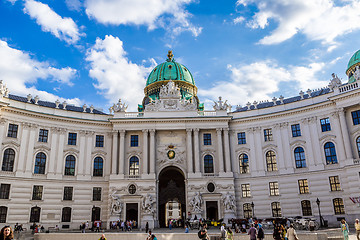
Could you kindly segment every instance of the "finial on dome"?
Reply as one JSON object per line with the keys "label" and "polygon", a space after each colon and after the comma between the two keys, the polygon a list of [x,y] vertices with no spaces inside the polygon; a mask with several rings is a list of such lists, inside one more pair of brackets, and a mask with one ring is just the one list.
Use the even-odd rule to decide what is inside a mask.
{"label": "finial on dome", "polygon": [[172,61],[173,57],[172,49],[171,51],[170,49],[168,52],[167,58],[168,57],[167,61]]}

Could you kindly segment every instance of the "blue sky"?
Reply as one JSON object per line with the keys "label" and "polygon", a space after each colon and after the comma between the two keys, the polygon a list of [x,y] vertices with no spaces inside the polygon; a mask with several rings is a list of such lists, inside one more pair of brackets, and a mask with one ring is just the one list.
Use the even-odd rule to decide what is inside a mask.
{"label": "blue sky", "polygon": [[93,105],[108,112],[108,108],[120,98],[129,105],[128,111],[136,111],[137,106],[142,100],[146,79],[150,71],[157,65],[165,61],[168,50],[173,50],[175,60],[185,65],[193,74],[198,90],[200,101],[205,103],[207,109],[211,111],[212,101],[221,96],[229,101],[234,110],[236,105],[244,105],[248,102],[269,100],[273,97],[289,97],[297,95],[300,90],[314,89],[327,86],[332,73],[336,73],[343,81],[348,81],[345,72],[348,61],[354,52],[360,49],[360,0],[337,1],[321,0],[240,0],[236,1],[196,0],[66,0],[62,1],[46,0],[0,0],[0,30],[0,79],[4,80],[11,93],[22,96],[29,94],[38,95],[41,100],[56,101],[56,99],[77,105]]}

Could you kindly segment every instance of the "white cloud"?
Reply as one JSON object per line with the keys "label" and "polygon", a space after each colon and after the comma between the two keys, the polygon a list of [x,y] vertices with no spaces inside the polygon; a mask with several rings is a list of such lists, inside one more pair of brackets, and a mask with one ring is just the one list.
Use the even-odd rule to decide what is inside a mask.
{"label": "white cloud", "polygon": [[228,65],[228,69],[230,72],[230,81],[216,82],[210,89],[199,89],[198,95],[204,97],[206,102],[210,103],[210,100],[216,100],[221,95],[224,100],[228,100],[231,105],[243,105],[248,102],[268,100],[272,98],[277,91],[278,93],[280,84],[288,84],[288,86],[294,88],[294,85],[300,90],[312,89],[326,86],[328,82],[317,80],[315,75],[326,65],[323,63],[312,63],[307,66],[290,66],[282,67],[270,60],[266,61],[255,62],[248,65],[242,65],[236,66]]}
{"label": "white cloud", "polygon": [[137,104],[141,104],[143,96],[143,90],[145,86],[147,76],[155,65],[155,61],[151,60],[152,63],[150,67],[147,67],[133,63],[126,57],[127,54],[123,47],[123,43],[119,38],[111,36],[105,36],[104,40],[97,38],[95,45],[88,50],[86,60],[90,62],[90,67],[89,76],[97,80],[95,87],[101,91],[109,101],[110,104],[116,103],[120,98],[128,104],[129,104],[129,111],[137,111]]}
{"label": "white cloud", "polygon": [[70,10],[79,11],[80,11],[82,6],[82,2],[79,0],[65,0],[65,2],[67,6]]}
{"label": "white cloud", "polygon": [[39,62],[31,58],[29,54],[8,46],[7,42],[0,40],[0,68],[1,78],[7,85],[11,93],[21,96],[25,96],[30,93],[34,96],[39,95],[40,99],[50,101],[56,101],[56,99],[65,100],[70,103],[79,105],[81,101],[77,98],[73,99],[65,99],[44,91],[37,90],[34,86],[37,82],[38,79],[43,79],[51,81],[56,81],[62,84],[72,85],[71,79],[75,77],[77,71],[69,67],[58,69],[51,66],[46,62]]}
{"label": "white cloud", "polygon": [[85,3],[86,12],[88,16],[95,19],[102,24],[109,24],[118,25],[122,24],[129,25],[146,25],[151,30],[158,27],[162,27],[175,34],[178,34],[185,31],[190,31],[196,38],[201,32],[202,28],[194,26],[189,20],[191,16],[185,9],[185,5],[190,3],[194,0],[174,0],[170,1],[166,0],[149,0],[145,1],[141,0],[86,0]]}
{"label": "white cloud", "polygon": [[249,4],[256,4],[258,10],[247,24],[250,28],[259,28],[264,29],[270,24],[269,21],[273,20],[279,24],[271,33],[258,42],[262,44],[276,44],[291,38],[298,33],[305,34],[311,40],[320,40],[323,44],[334,45],[327,50],[331,51],[337,46],[335,39],[340,36],[360,29],[360,0],[353,0],[343,1],[338,7],[335,2],[330,0],[313,0],[309,1],[299,0],[238,0],[236,4],[246,6]]}
{"label": "white cloud", "polygon": [[46,4],[32,0],[26,0],[24,7],[24,12],[30,15],[31,18],[36,19],[37,24],[41,26],[42,30],[46,32],[51,32],[55,36],[61,40],[63,40],[70,44],[75,44],[84,34],[79,32],[79,29],[75,22],[70,18],[67,17],[63,18],[55,12]]}
{"label": "white cloud", "polygon": [[242,16],[240,16],[238,17],[233,20],[234,24],[238,24],[243,22],[244,20],[245,22],[245,18]]}

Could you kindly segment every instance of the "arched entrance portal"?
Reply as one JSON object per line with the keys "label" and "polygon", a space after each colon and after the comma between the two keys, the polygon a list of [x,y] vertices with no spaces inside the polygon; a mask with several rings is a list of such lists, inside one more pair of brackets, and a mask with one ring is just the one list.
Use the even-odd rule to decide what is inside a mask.
{"label": "arched entrance portal", "polygon": [[160,227],[167,227],[168,219],[178,219],[180,224],[184,224],[184,216],[186,211],[185,190],[185,179],[183,173],[179,168],[175,167],[167,167],[160,172],[159,177],[158,207],[159,211],[159,223]]}

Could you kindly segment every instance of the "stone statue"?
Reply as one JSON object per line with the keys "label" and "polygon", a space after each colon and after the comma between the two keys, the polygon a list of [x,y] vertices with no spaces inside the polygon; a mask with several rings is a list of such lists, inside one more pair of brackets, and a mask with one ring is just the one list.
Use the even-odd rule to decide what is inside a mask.
{"label": "stone statue", "polygon": [[360,68],[358,65],[357,67],[356,65],[355,70],[353,74],[356,81],[359,80],[360,80]]}
{"label": "stone statue", "polygon": [[336,87],[340,86],[342,83],[341,81],[335,73],[332,73],[332,77],[334,77],[330,80],[329,87],[332,90]]}
{"label": "stone statue", "polygon": [[144,197],[143,201],[142,206],[145,213],[150,214],[154,213],[153,205],[155,202],[155,201],[149,193]]}
{"label": "stone statue", "polygon": [[196,192],[194,196],[190,202],[189,203],[189,204],[192,208],[195,213],[201,213],[202,211],[202,205],[203,201],[201,196],[200,193],[201,192]]}
{"label": "stone statue", "polygon": [[234,196],[229,193],[228,191],[225,196],[222,198],[225,210],[230,211],[236,212],[234,211],[236,211],[236,207],[235,200]]}
{"label": "stone statue", "polygon": [[218,101],[216,102],[215,100],[214,103],[213,107],[215,111],[222,110],[227,110],[231,111],[231,105],[227,103],[227,101],[226,99],[224,103],[222,100],[222,97],[220,96]]}
{"label": "stone statue", "polygon": [[111,214],[121,214],[123,206],[123,204],[120,200],[120,197],[116,195],[115,196],[116,189],[111,195],[110,193],[111,201]]}
{"label": "stone statue", "polygon": [[114,112],[124,112],[126,111],[128,106],[124,103],[123,104],[120,98],[117,104],[113,104],[113,106],[111,107]]}

